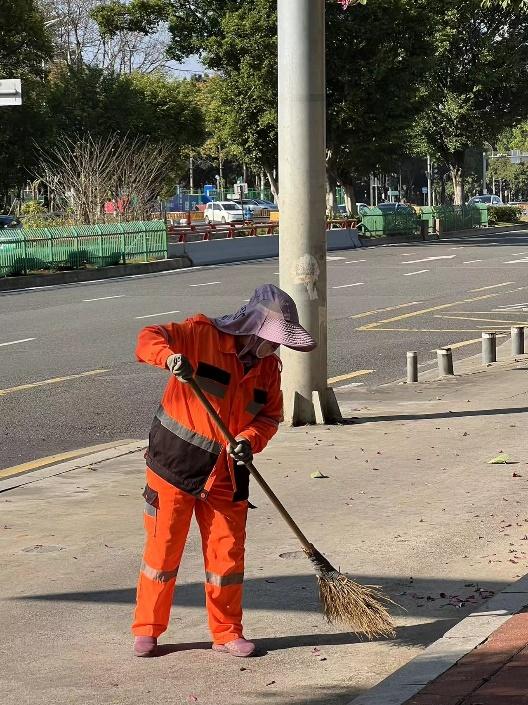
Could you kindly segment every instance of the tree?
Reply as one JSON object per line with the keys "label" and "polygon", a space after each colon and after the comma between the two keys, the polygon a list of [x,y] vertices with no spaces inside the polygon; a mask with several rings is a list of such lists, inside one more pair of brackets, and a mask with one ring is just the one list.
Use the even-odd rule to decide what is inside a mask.
{"label": "tree", "polygon": [[55,59],[72,66],[79,67],[85,65],[101,68],[116,74],[137,72],[150,73],[165,69],[167,65],[166,49],[168,44],[168,38],[165,28],[150,37],[141,32],[119,31],[113,37],[103,36],[92,16],[92,12],[102,5],[107,4],[108,0],[38,0],[42,12],[48,22],[55,47]]}
{"label": "tree", "polygon": [[420,86],[427,70],[428,5],[423,2],[409,2],[405,0],[378,0],[345,12],[336,4],[327,4],[327,173],[330,208],[333,200],[331,196],[337,182],[344,186],[349,210],[356,210],[353,183],[367,179],[371,173],[384,173],[397,171],[399,163],[409,151],[410,129],[420,109]]}
{"label": "tree", "polygon": [[[341,2],[327,2],[328,128],[328,161],[330,178],[343,180],[350,187],[355,175],[368,173],[390,159],[394,163],[405,142],[407,129],[417,111],[415,101],[419,79],[424,70],[423,49],[426,36],[424,2],[377,0],[365,6],[344,12]],[[115,32],[125,29],[152,29],[160,21],[167,21],[172,37],[169,53],[179,59],[188,54],[198,53],[208,68],[220,73],[205,88],[205,108],[214,139],[255,169],[265,168],[274,192],[278,190],[272,173],[277,162],[277,49],[276,0],[199,0],[192,2],[134,0],[129,4],[114,3],[99,9],[96,15],[104,31]]]}
{"label": "tree", "polygon": [[95,224],[104,218],[104,205],[110,200],[119,205],[119,210],[125,219],[140,220],[147,218],[162,190],[171,153],[171,146],[166,143],[151,143],[147,140],[137,139],[123,139],[122,135],[116,134],[94,138],[90,133],[74,139],[65,134],[51,149],[40,151],[40,178],[48,185],[54,199],[70,208],[75,223]]}
{"label": "tree", "polygon": [[32,139],[36,139],[46,133],[48,128],[44,100],[43,65],[51,56],[52,48],[44,26],[44,21],[33,0],[0,0],[0,79],[9,78],[20,78],[22,82],[23,102],[22,106],[0,107],[0,153],[2,160],[2,168],[0,172],[0,201],[6,201],[8,189],[14,186],[20,189],[28,179],[29,171],[34,163]]}
{"label": "tree", "polygon": [[58,141],[63,134],[82,136],[89,133],[93,138],[104,138],[111,134],[119,134],[124,138],[148,139],[152,143],[169,143],[172,147],[171,159],[167,161],[166,172],[168,183],[177,181],[184,167],[183,150],[189,146],[198,146],[204,141],[204,119],[198,100],[198,85],[191,81],[171,79],[161,74],[143,74],[119,75],[95,67],[58,65],[51,71],[48,99],[49,112],[53,117],[54,136]]}
{"label": "tree", "polygon": [[524,118],[528,110],[528,14],[520,10],[497,7],[483,7],[480,0],[440,0],[429,7],[434,24],[429,35],[432,64],[424,97],[428,104],[419,121],[418,132],[423,154],[428,152],[450,168],[456,204],[464,203],[464,154],[468,148],[489,142],[493,143],[503,130]]}

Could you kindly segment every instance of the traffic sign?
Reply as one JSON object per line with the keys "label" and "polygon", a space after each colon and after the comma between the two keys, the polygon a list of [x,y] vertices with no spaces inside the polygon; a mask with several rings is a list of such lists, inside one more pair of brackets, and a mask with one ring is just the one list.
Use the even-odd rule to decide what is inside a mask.
{"label": "traffic sign", "polygon": [[235,184],[234,185],[234,189],[235,193],[237,196],[239,198],[248,193],[248,184],[246,183],[237,183]]}
{"label": "traffic sign", "polygon": [[0,81],[0,107],[5,106],[18,106],[22,104],[21,79],[4,79]]}

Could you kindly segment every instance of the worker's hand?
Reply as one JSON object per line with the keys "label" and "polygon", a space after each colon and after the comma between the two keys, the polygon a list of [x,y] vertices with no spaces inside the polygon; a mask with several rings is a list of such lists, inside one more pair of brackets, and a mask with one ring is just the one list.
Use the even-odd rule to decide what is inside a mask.
{"label": "worker's hand", "polygon": [[227,447],[227,450],[230,456],[234,458],[237,463],[245,464],[253,461],[253,454],[250,442],[244,438],[237,439],[237,445],[233,447],[230,443]]}
{"label": "worker's hand", "polygon": [[171,373],[182,382],[186,383],[193,379],[194,373],[193,367],[187,358],[181,354],[173,354],[167,358],[166,364]]}

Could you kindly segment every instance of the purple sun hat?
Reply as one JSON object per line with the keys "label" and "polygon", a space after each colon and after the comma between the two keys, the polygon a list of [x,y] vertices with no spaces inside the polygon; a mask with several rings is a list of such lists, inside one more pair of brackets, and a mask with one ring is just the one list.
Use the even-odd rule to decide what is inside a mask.
{"label": "purple sun hat", "polygon": [[317,344],[311,334],[300,325],[297,309],[294,301],[288,294],[273,284],[265,284],[255,290],[249,302],[241,307],[235,314],[227,315],[213,320],[214,325],[221,331],[235,335],[254,335],[266,340],[298,351],[307,352],[313,350]]}

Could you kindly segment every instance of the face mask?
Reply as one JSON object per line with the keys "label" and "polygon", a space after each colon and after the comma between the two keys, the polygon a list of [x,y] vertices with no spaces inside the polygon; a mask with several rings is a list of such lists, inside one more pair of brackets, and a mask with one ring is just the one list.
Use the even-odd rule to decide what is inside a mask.
{"label": "face mask", "polygon": [[239,352],[238,356],[243,364],[255,364],[256,360],[266,357],[274,353],[279,347],[279,345],[262,339],[257,336],[252,335],[244,348]]}
{"label": "face mask", "polygon": [[257,339],[261,341],[258,345],[255,351],[255,356],[261,359],[271,355],[279,348],[278,344],[265,340]]}

